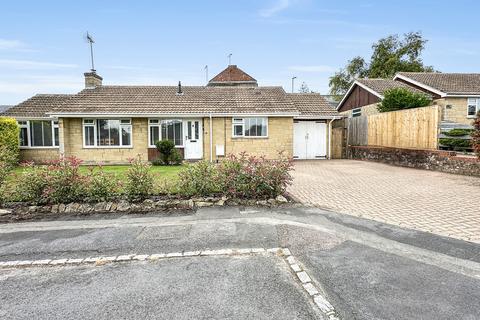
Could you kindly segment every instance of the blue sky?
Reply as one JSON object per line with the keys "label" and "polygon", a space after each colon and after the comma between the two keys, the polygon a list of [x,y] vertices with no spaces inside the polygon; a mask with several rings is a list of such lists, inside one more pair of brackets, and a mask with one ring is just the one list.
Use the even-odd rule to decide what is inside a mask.
{"label": "blue sky", "polygon": [[232,53],[232,64],[236,64],[258,80],[260,85],[280,85],[289,91],[292,75],[297,76],[297,89],[303,80],[311,89],[321,93],[328,93],[328,78],[349,59],[357,55],[369,57],[371,53],[371,44],[378,39],[390,34],[420,31],[429,41],[423,57],[425,62],[444,72],[480,72],[480,42],[478,41],[480,2],[472,0],[442,1],[425,0],[377,1],[372,0],[336,1],[290,0],[255,0],[127,1],[24,1],[3,1],[0,13],[0,104],[15,104],[37,93],[75,93],[83,88],[83,73],[89,69],[89,48],[82,35],[88,30],[95,38],[96,69],[106,84],[152,84],[175,85],[180,79],[184,85],[203,85],[205,81],[204,65],[209,65],[210,78],[227,66],[227,54]]}

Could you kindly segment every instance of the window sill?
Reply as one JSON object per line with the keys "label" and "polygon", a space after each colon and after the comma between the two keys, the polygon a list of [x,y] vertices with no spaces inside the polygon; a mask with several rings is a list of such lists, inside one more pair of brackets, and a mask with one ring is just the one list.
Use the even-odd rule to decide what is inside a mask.
{"label": "window sill", "polygon": [[233,136],[232,139],[267,139],[270,137],[266,136],[258,137],[246,136]]}
{"label": "window sill", "polygon": [[133,149],[133,146],[83,146],[83,149]]}
{"label": "window sill", "polygon": [[36,147],[20,146],[19,149],[22,150],[42,150],[55,149],[59,149],[59,146],[46,146],[42,147],[38,146]]}
{"label": "window sill", "polygon": [[473,116],[467,116],[468,119],[474,119],[478,117],[475,115],[471,115]]}

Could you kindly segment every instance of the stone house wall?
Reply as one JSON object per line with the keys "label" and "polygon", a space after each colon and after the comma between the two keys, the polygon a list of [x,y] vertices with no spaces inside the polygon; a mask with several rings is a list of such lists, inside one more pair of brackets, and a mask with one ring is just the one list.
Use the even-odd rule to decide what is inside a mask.
{"label": "stone house wall", "polygon": [[467,106],[468,98],[463,97],[459,98],[446,97],[446,98],[437,99],[433,102],[442,107],[442,121],[449,121],[461,124],[472,125],[474,118],[467,118]]}
{"label": "stone house wall", "polygon": [[[234,138],[232,132],[232,117],[225,117],[223,118],[213,118],[212,122],[213,126],[213,142],[212,144],[213,160],[217,160],[215,146],[218,145],[225,145],[225,155],[232,154],[237,154],[244,151],[253,155],[264,155],[270,159],[274,159],[278,157],[278,152],[283,151],[286,156],[293,157],[293,117],[268,117],[268,137],[264,138]],[[210,160],[210,129],[209,118],[204,118],[203,124],[204,134],[203,139],[204,159]]]}

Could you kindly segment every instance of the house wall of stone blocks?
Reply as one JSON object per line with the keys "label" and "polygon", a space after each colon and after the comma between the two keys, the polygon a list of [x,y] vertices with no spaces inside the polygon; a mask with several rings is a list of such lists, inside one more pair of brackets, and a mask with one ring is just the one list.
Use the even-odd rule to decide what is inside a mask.
{"label": "house wall of stone blocks", "polygon": [[[268,117],[268,137],[264,138],[236,138],[232,137],[232,117],[226,117],[224,118],[212,118],[213,130],[213,140],[212,144],[213,160],[222,159],[216,156],[216,145],[224,145],[225,149],[225,155],[232,154],[237,154],[245,151],[249,154],[258,156],[263,155],[269,159],[276,159],[280,151],[284,152],[285,156],[289,157],[293,156],[293,117]],[[204,132],[203,141],[204,149],[204,159],[210,160],[210,119],[205,117],[203,122]]]}
{"label": "house wall of stone blocks", "polygon": [[474,119],[467,117],[467,105],[468,99],[464,97],[462,98],[456,98],[449,97],[445,98],[434,100],[434,103],[442,107],[442,121],[449,121],[461,124],[472,125]]}

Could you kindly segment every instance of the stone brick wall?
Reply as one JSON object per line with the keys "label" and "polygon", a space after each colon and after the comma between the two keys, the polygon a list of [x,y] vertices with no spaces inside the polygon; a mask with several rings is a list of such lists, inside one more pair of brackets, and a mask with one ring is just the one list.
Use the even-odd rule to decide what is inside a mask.
{"label": "stone brick wall", "polygon": [[375,161],[400,166],[458,174],[474,176],[480,176],[480,160],[475,157],[460,156],[456,152],[452,151],[420,150],[383,147],[363,146],[350,146],[348,152],[349,158],[353,159]]}
{"label": "stone brick wall", "polygon": [[[467,102],[468,102],[467,98],[454,98],[449,97],[445,98],[434,100],[434,104],[440,105],[442,108],[442,120],[450,121],[461,124],[472,125],[473,119],[467,117]],[[447,108],[447,106],[448,105],[451,107]]]}
{"label": "stone brick wall", "polygon": [[[362,111],[362,114],[360,115],[364,116],[373,115],[379,113],[378,109],[377,108],[378,103],[373,103],[375,104],[372,104],[361,107]],[[352,110],[347,110],[349,111],[340,112],[340,115],[347,116],[345,117],[351,118],[352,116]]]}
{"label": "stone brick wall", "polygon": [[37,163],[45,163],[52,160],[58,159],[60,154],[59,152],[59,148],[47,148],[43,149],[21,149],[20,152],[20,161],[33,161]]}
{"label": "stone brick wall", "polygon": [[100,162],[110,164],[118,164],[127,163],[129,158],[133,158],[140,154],[142,160],[148,161],[148,122],[147,118],[132,118],[132,148],[113,148],[109,147],[101,148],[83,148],[83,127],[81,118],[64,118],[59,120],[60,132],[60,143],[64,142],[64,149],[63,151],[65,156],[74,156],[80,158],[86,163],[91,163]]}
{"label": "stone brick wall", "polygon": [[[232,138],[232,117],[226,117],[224,118],[213,118],[213,144],[212,142],[213,159],[217,160],[215,149],[216,145],[225,145],[225,155],[232,154],[237,154],[244,151],[253,155],[264,155],[270,159],[274,159],[278,157],[278,151],[285,151],[285,155],[289,157],[293,156],[293,117],[272,117],[268,118],[268,137],[264,138]],[[204,118],[203,126],[204,130],[203,144],[204,146],[204,159],[210,160],[210,137],[209,133],[210,127],[209,122],[209,118]]]}

